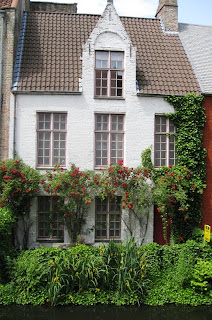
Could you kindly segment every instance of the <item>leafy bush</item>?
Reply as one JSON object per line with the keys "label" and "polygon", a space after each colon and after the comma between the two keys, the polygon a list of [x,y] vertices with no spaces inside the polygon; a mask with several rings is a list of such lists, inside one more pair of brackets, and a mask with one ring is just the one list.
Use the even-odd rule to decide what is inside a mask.
{"label": "leafy bush", "polygon": [[0,294],[0,304],[16,303],[21,304],[39,304],[48,303],[52,305],[63,304],[77,304],[92,305],[97,303],[122,305],[127,304],[138,304],[143,303],[151,305],[162,305],[166,303],[176,303],[196,305],[201,304],[211,304],[212,280],[212,249],[207,243],[198,243],[192,240],[182,244],[167,246],[161,246],[155,243],[137,247],[134,241],[130,239],[124,245],[115,243],[111,241],[108,246],[93,247],[84,245],[80,245],[64,250],[57,248],[43,248],[22,252],[14,262],[11,283],[1,287]]}
{"label": "leafy bush", "polygon": [[212,296],[212,260],[208,261],[202,260],[201,258],[196,264],[194,268],[194,271],[192,276],[191,285],[196,291],[204,292],[205,291],[210,292],[211,298]]}
{"label": "leafy bush", "polygon": [[207,260],[212,260],[212,251],[210,247],[207,243],[196,243],[193,239],[183,244],[174,245],[161,247],[161,252],[160,267],[158,275],[149,287],[148,293],[145,298],[145,303],[152,305],[162,305],[168,303],[175,303],[196,305],[201,304],[210,304],[211,300],[208,295],[198,293],[191,285],[191,280],[193,276],[196,264],[199,259]]}
{"label": "leafy bush", "polygon": [[8,208],[0,208],[0,245],[1,243],[0,250],[0,282],[4,282],[8,280],[9,276],[9,256],[13,253],[12,246],[11,236],[12,230],[13,225],[15,220],[11,212]]}

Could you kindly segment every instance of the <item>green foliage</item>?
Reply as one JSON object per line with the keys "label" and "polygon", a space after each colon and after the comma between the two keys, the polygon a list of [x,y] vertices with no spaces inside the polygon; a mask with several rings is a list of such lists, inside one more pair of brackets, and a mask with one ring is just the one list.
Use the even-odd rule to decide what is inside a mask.
{"label": "green foliage", "polygon": [[195,305],[206,304],[211,304],[210,294],[204,294],[197,292],[191,284],[191,280],[193,277],[194,271],[196,267],[196,262],[200,259],[206,260],[204,259],[212,260],[212,252],[210,246],[207,244],[201,243],[197,243],[194,241],[187,241],[186,243],[182,244],[161,247],[160,258],[160,266],[158,269],[158,275],[149,287],[148,293],[145,299],[145,303],[151,305],[163,305],[167,303],[174,303]]}
{"label": "green foliage", "polygon": [[182,244],[167,246],[161,246],[157,244],[153,244],[137,247],[134,241],[130,239],[123,245],[110,242],[108,246],[94,247],[79,245],[65,250],[53,248],[44,248],[22,252],[15,261],[12,274],[12,280],[9,284],[0,286],[0,304],[8,304],[12,303],[23,304],[39,304],[50,303],[51,305],[66,304],[90,305],[99,304],[131,305],[143,303],[153,305],[162,305],[166,303],[177,303],[194,305],[211,303],[211,271],[212,251],[210,246],[206,243],[198,243],[192,240]]}
{"label": "green foliage", "polygon": [[4,282],[4,281],[8,280],[8,276],[9,258],[10,254],[13,254],[12,245],[12,237],[11,239],[12,228],[14,224],[15,219],[12,214],[10,210],[7,208],[0,208],[0,245],[1,243],[0,250],[0,282]]}
{"label": "green foliage", "polygon": [[153,170],[154,167],[151,159],[151,154],[152,150],[151,147],[149,147],[142,151],[141,156],[142,161],[142,165],[145,169],[146,168]]}
{"label": "green foliage", "polygon": [[2,237],[8,235],[10,235],[12,231],[12,227],[14,223],[15,219],[12,214],[10,209],[6,208],[0,208],[0,237],[2,234]]}
{"label": "green foliage", "polygon": [[196,189],[188,191],[187,196],[187,207],[189,210],[189,218],[185,224],[182,217],[178,214],[178,207],[175,213],[175,218],[172,227],[173,234],[175,235],[175,239],[178,239],[182,237],[187,240],[187,239],[191,238],[193,230],[199,226],[201,219],[201,193],[198,191],[205,187],[206,171],[205,159],[206,155],[206,150],[204,149],[202,140],[203,136],[203,130],[206,119],[204,110],[202,106],[203,96],[198,96],[194,94],[189,94],[183,97],[170,96],[165,99],[174,106],[175,113],[168,115],[173,121],[176,127],[176,153],[179,165],[185,167],[192,172],[192,179]]}
{"label": "green foliage", "polygon": [[200,180],[203,184],[205,181],[205,172],[206,174],[205,161],[206,151],[203,147],[202,141],[203,133],[203,129],[205,124],[206,118],[204,110],[202,106],[203,96],[198,96],[194,94],[189,94],[182,97],[170,96],[165,99],[174,106],[175,113],[170,116],[174,122],[177,130],[177,136],[176,147],[178,163],[179,165],[183,165],[193,172],[197,180]]}
{"label": "green foliage", "polygon": [[203,292],[207,291],[209,293],[212,299],[212,260],[207,261],[203,260],[199,260],[196,264],[194,268],[194,272],[193,272],[191,281],[191,285],[198,293],[198,291]]}
{"label": "green foliage", "polygon": [[147,284],[147,275],[149,266],[148,266],[145,255],[142,255],[132,238],[129,240],[127,240],[124,246],[115,244],[112,240],[107,247],[101,248],[99,249],[103,251],[103,262],[107,267],[107,272],[104,277],[103,280],[104,287],[108,290],[118,290],[119,293],[130,292],[135,292],[142,295],[145,288]]}
{"label": "green foliage", "polygon": [[[1,202],[0,210],[0,241],[1,245],[0,252],[0,262],[1,266],[0,273],[0,281],[5,281],[8,277],[8,261],[11,253],[13,256],[12,244],[14,245],[15,240],[14,239],[17,229],[17,223],[18,219],[24,219],[24,217],[29,215],[31,199],[37,195],[39,184],[39,173],[35,170],[26,165],[20,160],[7,159],[9,160],[0,162],[0,204]],[[28,228],[25,228],[23,246],[27,248]]]}
{"label": "green foliage", "polygon": [[171,221],[172,225],[172,231],[175,237],[175,240],[183,242],[188,239],[191,235],[192,230],[188,233],[184,233],[187,227],[193,219],[193,211],[194,209],[191,202],[191,197],[195,197],[197,194],[201,194],[203,191],[201,187],[195,180],[192,172],[185,167],[177,166],[170,166],[169,168],[165,168],[159,169],[155,172],[154,177],[155,182],[156,186],[155,191],[155,197],[154,197],[158,212],[160,213],[162,218],[164,230],[164,237],[165,239],[168,221]]}

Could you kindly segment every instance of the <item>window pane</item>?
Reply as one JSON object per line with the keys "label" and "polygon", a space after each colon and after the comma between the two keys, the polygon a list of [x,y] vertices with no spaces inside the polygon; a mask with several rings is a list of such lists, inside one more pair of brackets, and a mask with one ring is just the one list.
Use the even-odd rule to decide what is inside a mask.
{"label": "window pane", "polygon": [[107,96],[107,89],[102,89],[102,96]]}
{"label": "window pane", "polygon": [[45,156],[44,161],[42,164],[47,165],[51,164],[50,163],[50,159],[46,157]]}
{"label": "window pane", "polygon": [[101,51],[97,51],[96,54],[96,59],[101,60],[108,60],[108,52]]}
{"label": "window pane", "polygon": [[111,96],[117,96],[116,91],[116,89],[112,89],[111,87]]}
{"label": "window pane", "polygon": [[120,61],[124,60],[123,59],[123,53],[119,52],[111,52],[111,60]]}

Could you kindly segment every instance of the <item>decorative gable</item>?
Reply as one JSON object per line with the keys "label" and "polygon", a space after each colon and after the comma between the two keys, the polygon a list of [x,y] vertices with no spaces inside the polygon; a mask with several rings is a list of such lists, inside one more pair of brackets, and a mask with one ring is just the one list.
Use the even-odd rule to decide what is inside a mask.
{"label": "decorative gable", "polygon": [[[99,51],[118,52],[123,52],[124,57],[123,61],[124,67],[124,92],[123,97],[125,97],[127,93],[136,93],[136,49],[133,45],[114,7],[113,3],[108,2],[104,11],[102,15],[99,19],[97,23],[90,36],[83,47],[83,66],[82,70],[83,88],[83,92],[87,95],[91,94],[93,97],[94,93],[94,85],[95,56],[95,52]],[[89,87],[88,89],[87,83],[89,83]],[[90,81],[91,77],[93,81]]]}

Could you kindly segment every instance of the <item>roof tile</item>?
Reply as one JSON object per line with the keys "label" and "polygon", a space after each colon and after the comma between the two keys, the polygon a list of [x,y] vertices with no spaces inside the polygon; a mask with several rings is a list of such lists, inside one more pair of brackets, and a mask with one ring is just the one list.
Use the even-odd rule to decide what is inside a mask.
{"label": "roof tile", "polygon": [[6,8],[11,7],[12,1],[13,0],[1,0],[0,4],[0,8]]}

